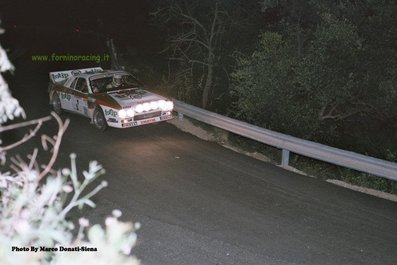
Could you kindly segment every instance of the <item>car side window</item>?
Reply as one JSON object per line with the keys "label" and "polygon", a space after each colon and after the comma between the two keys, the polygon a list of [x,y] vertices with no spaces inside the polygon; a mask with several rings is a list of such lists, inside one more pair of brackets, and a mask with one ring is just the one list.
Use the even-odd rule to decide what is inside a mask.
{"label": "car side window", "polygon": [[123,78],[123,82],[126,86],[131,87],[137,87],[141,86],[138,80],[136,80],[133,76],[129,75],[124,75]]}
{"label": "car side window", "polygon": [[77,85],[76,83],[76,87],[75,89],[79,91],[84,93],[88,93],[88,89],[86,80],[83,78],[78,78]]}
{"label": "car side window", "polygon": [[76,85],[78,78],[75,78],[72,83],[71,82],[70,88],[75,89],[76,87]]}
{"label": "car side window", "polygon": [[91,80],[91,88],[93,93],[98,93],[105,92],[106,90],[107,80],[106,82],[105,78],[101,78],[97,79]]}

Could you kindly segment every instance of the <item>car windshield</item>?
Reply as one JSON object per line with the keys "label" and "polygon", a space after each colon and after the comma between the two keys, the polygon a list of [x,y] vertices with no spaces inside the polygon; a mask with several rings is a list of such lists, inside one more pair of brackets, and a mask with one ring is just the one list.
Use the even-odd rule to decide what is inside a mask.
{"label": "car windshield", "polygon": [[132,75],[126,74],[112,74],[114,75],[110,75],[90,80],[92,91],[94,93],[101,93],[105,92],[118,90],[125,89],[137,88],[141,87],[141,85]]}

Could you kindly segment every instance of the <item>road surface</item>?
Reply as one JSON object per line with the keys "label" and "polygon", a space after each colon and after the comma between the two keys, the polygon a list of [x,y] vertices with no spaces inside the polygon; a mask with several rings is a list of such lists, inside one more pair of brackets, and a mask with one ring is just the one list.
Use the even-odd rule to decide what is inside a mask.
{"label": "road surface", "polygon": [[[126,129],[112,129],[103,133],[96,130],[86,118],[67,113],[63,118],[71,118],[71,123],[63,140],[57,166],[61,167],[69,165],[69,154],[74,151],[78,157],[78,167],[82,170],[87,168],[89,160],[98,160],[108,172],[101,178],[109,181],[109,187],[102,191],[94,198],[98,208],[84,210],[81,214],[89,218],[92,223],[100,222],[116,208],[123,211],[122,221],[139,221],[143,226],[138,232],[138,241],[133,253],[146,265],[188,264],[201,265],[211,264],[246,265],[277,264],[290,265],[307,264],[320,265],[349,264],[388,265],[397,264],[397,203],[380,199],[287,171],[275,166],[226,149],[214,143],[206,142],[180,131],[169,123]],[[31,119],[47,115],[50,109],[47,103],[47,69],[27,61],[17,64],[17,71],[11,82],[11,87],[27,111]],[[42,131],[53,132],[53,126],[45,125]]]}

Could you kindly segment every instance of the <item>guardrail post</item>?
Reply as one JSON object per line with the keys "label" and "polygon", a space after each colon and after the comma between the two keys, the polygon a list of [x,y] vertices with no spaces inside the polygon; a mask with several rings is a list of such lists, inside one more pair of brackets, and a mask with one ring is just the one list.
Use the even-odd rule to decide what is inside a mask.
{"label": "guardrail post", "polygon": [[183,113],[179,112],[178,113],[178,121],[182,121],[183,119]]}
{"label": "guardrail post", "polygon": [[287,168],[289,163],[289,157],[290,151],[285,149],[282,149],[282,160],[281,165],[283,168]]}

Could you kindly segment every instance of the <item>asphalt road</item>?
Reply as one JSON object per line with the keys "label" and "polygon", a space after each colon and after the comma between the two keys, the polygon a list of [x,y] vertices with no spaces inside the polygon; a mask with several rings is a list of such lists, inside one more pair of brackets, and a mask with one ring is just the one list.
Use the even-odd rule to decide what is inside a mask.
{"label": "asphalt road", "polygon": [[[81,213],[94,223],[104,219],[115,208],[123,210],[122,220],[140,222],[143,226],[138,232],[138,242],[133,253],[146,265],[191,264],[231,264],[257,265],[266,264],[311,264],[315,265],[340,264],[392,265],[397,263],[397,203],[391,202],[348,190],[314,179],[286,171],[280,168],[231,151],[216,144],[203,141],[180,131],[169,123],[126,129],[112,129],[103,133],[96,130],[86,118],[66,113],[71,122],[62,144],[57,166],[67,166],[69,162],[69,153],[74,152],[78,154],[78,168],[86,169],[90,160],[98,160],[108,172],[102,178],[109,182],[109,186],[94,198],[98,208],[85,210]],[[47,115],[50,109],[47,103],[47,74],[32,63],[21,63],[11,84],[15,95],[19,97],[31,118]],[[54,129],[49,124],[42,129],[49,133]]]}

